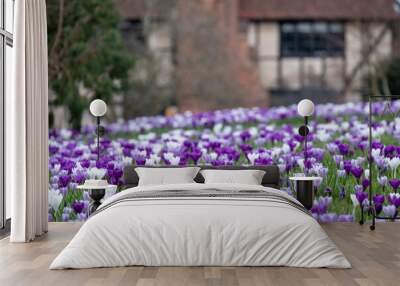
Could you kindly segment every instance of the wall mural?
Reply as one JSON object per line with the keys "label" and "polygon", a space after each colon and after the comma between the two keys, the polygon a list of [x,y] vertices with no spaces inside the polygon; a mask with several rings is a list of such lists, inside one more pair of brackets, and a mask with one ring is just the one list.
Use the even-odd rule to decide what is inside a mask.
{"label": "wall mural", "polygon": [[[122,185],[122,168],[127,164],[146,165],[191,165],[195,164],[234,165],[246,164],[259,165],[278,164],[282,174],[282,191],[291,193],[288,177],[307,168],[308,173],[322,177],[322,181],[316,182],[316,198],[311,212],[320,222],[345,221],[357,221],[360,215],[360,206],[368,203],[367,190],[370,186],[367,157],[368,147],[368,105],[363,103],[350,103],[341,105],[329,104],[316,106],[316,112],[310,126],[308,161],[304,163],[301,143],[304,138],[296,131],[302,120],[297,113],[296,106],[261,109],[240,109],[226,110],[196,114],[180,114],[170,117],[159,116],[138,118],[130,121],[106,125],[106,134],[101,140],[100,147],[102,155],[100,161],[96,162],[97,154],[94,131],[95,126],[84,127],[81,132],[64,129],[55,129],[50,132],[49,145],[50,156],[49,165],[50,179],[49,202],[49,221],[70,221],[87,219],[89,197],[87,192],[75,188],[89,178],[106,178],[110,184]],[[373,188],[379,190],[373,199],[380,202],[378,212],[382,212],[389,217],[394,217],[400,204],[400,173],[399,169],[400,161],[400,119],[388,120],[392,113],[400,112],[400,100],[392,103],[390,113],[383,102],[374,103],[373,108],[374,114],[382,114],[374,124],[373,155],[377,177],[373,184]],[[106,197],[120,190],[111,188],[106,191]]]}

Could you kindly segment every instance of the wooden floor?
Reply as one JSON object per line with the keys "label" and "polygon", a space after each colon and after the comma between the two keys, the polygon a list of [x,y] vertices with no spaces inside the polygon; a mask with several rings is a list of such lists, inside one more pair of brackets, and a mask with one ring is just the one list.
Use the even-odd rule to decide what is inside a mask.
{"label": "wooden floor", "polygon": [[400,223],[379,223],[375,232],[369,231],[368,226],[346,223],[339,223],[322,226],[328,233],[352,264],[353,268],[349,270],[327,269],[309,269],[278,267],[134,267],[80,270],[48,270],[48,266],[81,226],[79,223],[51,223],[48,234],[35,242],[27,244],[10,244],[7,238],[0,241],[0,286],[35,285],[71,286],[92,285],[138,285],[143,286],[164,285],[168,286],[191,285],[225,285],[229,286],[240,285],[252,286],[271,285],[383,285],[400,285]]}

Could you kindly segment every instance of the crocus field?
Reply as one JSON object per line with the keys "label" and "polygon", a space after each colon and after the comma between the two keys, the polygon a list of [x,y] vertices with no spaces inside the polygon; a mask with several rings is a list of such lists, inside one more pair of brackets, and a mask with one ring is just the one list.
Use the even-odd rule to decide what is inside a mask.
{"label": "crocus field", "polygon": [[[111,184],[122,185],[122,168],[127,164],[144,165],[186,165],[201,164],[224,165],[255,165],[278,164],[282,174],[282,191],[292,193],[288,177],[294,174],[306,171],[310,174],[322,177],[321,181],[316,182],[316,198],[312,211],[315,218],[322,222],[343,221],[357,221],[361,208],[368,205],[368,187],[374,191],[373,201],[376,212],[389,218],[396,216],[400,205],[400,170],[400,118],[392,115],[400,112],[400,101],[391,102],[390,109],[386,102],[374,103],[373,108],[374,117],[373,132],[373,182],[368,181],[368,105],[364,103],[332,104],[318,105],[310,124],[308,161],[304,162],[302,145],[303,137],[298,134],[298,128],[302,123],[295,106],[264,109],[241,109],[225,110],[196,114],[186,113],[168,117],[159,116],[138,118],[129,121],[113,123],[106,126],[106,134],[101,141],[101,159],[97,162],[94,126],[86,126],[79,132],[72,130],[61,129],[51,130],[49,136],[49,166],[50,178],[49,201],[49,221],[86,220],[89,201],[88,193],[75,188],[89,178],[106,178]],[[106,198],[121,189],[107,189]]]}

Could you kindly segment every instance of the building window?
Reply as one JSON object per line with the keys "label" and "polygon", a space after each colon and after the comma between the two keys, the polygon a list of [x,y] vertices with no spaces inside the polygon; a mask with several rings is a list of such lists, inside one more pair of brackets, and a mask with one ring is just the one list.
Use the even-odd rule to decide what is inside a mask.
{"label": "building window", "polygon": [[127,20],[123,22],[122,21],[121,28],[122,32],[125,39],[125,40],[132,41],[145,45],[145,35],[144,30],[143,21],[139,20]]}
{"label": "building window", "polygon": [[344,55],[344,27],[342,22],[321,22],[299,21],[297,22],[282,22],[280,25],[281,47],[280,52],[282,57],[336,57]]}
{"label": "building window", "polygon": [[395,12],[400,13],[400,0],[395,0],[394,3],[394,8]]}

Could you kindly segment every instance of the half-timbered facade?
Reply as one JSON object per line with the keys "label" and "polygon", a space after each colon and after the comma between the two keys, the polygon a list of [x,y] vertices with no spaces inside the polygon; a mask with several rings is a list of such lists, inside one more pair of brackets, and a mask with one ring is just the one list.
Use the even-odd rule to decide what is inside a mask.
{"label": "half-timbered facade", "polygon": [[319,102],[359,99],[363,85],[363,79],[371,64],[377,64],[394,56],[398,47],[398,26],[399,15],[396,10],[398,6],[395,1],[387,0],[372,0],[368,1],[356,0],[317,1],[303,0],[294,1],[278,0],[249,0],[240,2],[240,17],[250,45],[253,50],[254,62],[258,66],[263,86],[270,91],[273,103],[283,104],[293,102],[295,98],[309,97]]}
{"label": "half-timbered facade", "polygon": [[[226,13],[237,13],[237,26],[231,29],[242,35],[247,41],[246,53],[250,64],[254,66],[258,74],[258,83],[264,90],[267,105],[282,105],[294,103],[300,98],[308,97],[317,102],[336,102],[360,99],[366,73],[374,66],[399,54],[400,16],[399,0],[322,0],[318,1],[310,0],[229,0],[229,7],[235,2],[237,9],[226,9]],[[161,66],[161,84],[166,84],[171,77],[167,75],[177,67],[173,60],[180,52],[179,45],[168,28],[163,26],[162,14],[157,14],[157,24],[148,37],[149,48],[159,55]],[[137,28],[144,18],[148,2],[141,0],[116,0],[125,23],[129,23]],[[204,0],[207,6],[223,7],[223,3],[228,0]],[[185,5],[185,0],[175,0],[180,5]],[[129,29],[125,31],[125,37],[129,37]],[[251,84],[255,84],[254,75]]]}

